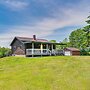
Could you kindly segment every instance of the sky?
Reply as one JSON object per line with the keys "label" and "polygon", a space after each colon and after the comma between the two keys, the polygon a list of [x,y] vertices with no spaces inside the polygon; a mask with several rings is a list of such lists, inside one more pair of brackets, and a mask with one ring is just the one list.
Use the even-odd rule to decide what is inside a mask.
{"label": "sky", "polygon": [[57,40],[57,42],[63,41],[64,38],[68,38],[71,32],[76,29],[81,28],[86,25],[85,21],[90,13],[90,1],[88,0],[0,0],[0,46],[5,47],[9,47],[11,42],[15,36],[24,37],[31,37],[36,34],[37,38],[42,38],[50,40]]}

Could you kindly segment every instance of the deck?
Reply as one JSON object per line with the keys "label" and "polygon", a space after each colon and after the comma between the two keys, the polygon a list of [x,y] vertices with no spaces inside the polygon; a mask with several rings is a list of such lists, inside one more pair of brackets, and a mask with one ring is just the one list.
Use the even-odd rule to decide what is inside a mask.
{"label": "deck", "polygon": [[42,49],[44,50],[38,49],[26,49],[26,55],[49,55],[54,54],[54,50],[53,53],[51,50],[47,49]]}
{"label": "deck", "polygon": [[40,50],[42,49],[26,49],[26,53],[27,57],[29,55],[60,55],[64,52],[61,51],[55,50],[53,49],[54,50],[44,49]]}

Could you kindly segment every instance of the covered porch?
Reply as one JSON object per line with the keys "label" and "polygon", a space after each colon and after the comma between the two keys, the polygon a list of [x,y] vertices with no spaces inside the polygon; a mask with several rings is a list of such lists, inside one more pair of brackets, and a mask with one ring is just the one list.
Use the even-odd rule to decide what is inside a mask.
{"label": "covered porch", "polygon": [[60,43],[52,43],[46,42],[48,43],[44,42],[40,43],[42,42],[28,42],[30,43],[25,43],[25,50],[26,56],[32,56],[32,57],[36,55],[42,56],[45,55],[56,55],[57,53],[56,49],[56,45],[63,45]]}

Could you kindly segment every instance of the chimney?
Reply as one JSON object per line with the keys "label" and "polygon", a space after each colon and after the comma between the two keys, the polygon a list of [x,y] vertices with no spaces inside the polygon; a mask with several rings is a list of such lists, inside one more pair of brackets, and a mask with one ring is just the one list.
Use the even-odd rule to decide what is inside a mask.
{"label": "chimney", "polygon": [[36,40],[36,35],[33,35],[33,40]]}

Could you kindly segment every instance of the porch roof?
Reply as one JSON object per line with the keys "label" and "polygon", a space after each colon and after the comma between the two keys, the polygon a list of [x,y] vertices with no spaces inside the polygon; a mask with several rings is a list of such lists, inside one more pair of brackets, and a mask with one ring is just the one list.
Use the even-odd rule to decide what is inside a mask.
{"label": "porch roof", "polygon": [[38,39],[34,40],[33,38],[21,37],[15,37],[13,41],[11,42],[10,46],[12,46],[12,44],[16,41],[14,40],[19,40],[20,42],[24,44],[30,43],[34,42],[32,43],[38,43],[47,44],[60,45],[67,45],[64,43],[54,43],[47,41],[49,40],[43,39]]}
{"label": "porch roof", "polygon": [[24,42],[24,44],[33,43],[37,43],[48,44],[59,45],[67,45],[64,43],[58,43],[46,42],[41,42],[32,41],[28,42]]}

